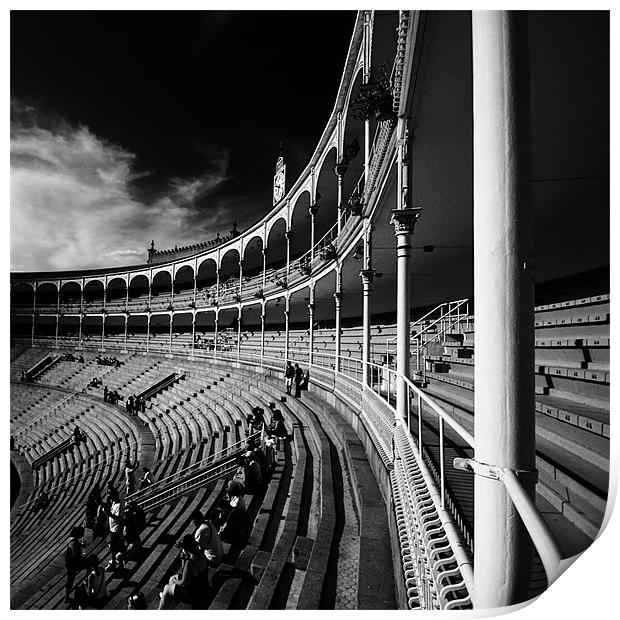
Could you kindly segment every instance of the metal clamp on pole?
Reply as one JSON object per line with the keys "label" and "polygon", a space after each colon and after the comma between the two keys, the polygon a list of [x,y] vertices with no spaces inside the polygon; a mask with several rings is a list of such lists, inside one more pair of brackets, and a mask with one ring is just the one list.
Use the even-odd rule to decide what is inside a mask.
{"label": "metal clamp on pole", "polygon": [[471,472],[476,475],[495,480],[502,481],[507,471],[512,472],[517,478],[525,483],[537,483],[538,479],[538,470],[511,470],[497,466],[488,465],[469,458],[455,458],[453,462],[454,468]]}
{"label": "metal clamp on pole", "polygon": [[533,477],[536,483],[538,474],[536,470],[513,470],[479,463],[473,459],[457,458],[452,462],[455,468],[465,470],[481,476],[499,481],[503,483],[525,526],[539,554],[545,569],[548,585],[552,584],[562,572],[562,554],[559,546],[552,532],[536,507],[535,503],[524,486],[524,483],[528,477]]}

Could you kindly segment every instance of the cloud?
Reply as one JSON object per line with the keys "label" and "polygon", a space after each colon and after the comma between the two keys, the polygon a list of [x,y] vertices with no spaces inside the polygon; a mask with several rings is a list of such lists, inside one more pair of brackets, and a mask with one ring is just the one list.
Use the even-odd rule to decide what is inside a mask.
{"label": "cloud", "polygon": [[149,201],[136,200],[131,184],[145,174],[137,172],[137,162],[134,154],[93,134],[87,127],[73,127],[62,121],[37,118],[32,109],[12,101],[11,149],[11,269],[15,271],[58,270],[135,264],[144,262],[151,239],[156,239],[157,247],[161,249],[189,244],[214,237],[223,222],[230,219],[229,206],[219,199],[205,209],[209,196],[227,181],[228,152],[214,147],[208,149],[210,159],[205,164],[206,172],[195,178],[175,178],[168,181],[166,191]]}

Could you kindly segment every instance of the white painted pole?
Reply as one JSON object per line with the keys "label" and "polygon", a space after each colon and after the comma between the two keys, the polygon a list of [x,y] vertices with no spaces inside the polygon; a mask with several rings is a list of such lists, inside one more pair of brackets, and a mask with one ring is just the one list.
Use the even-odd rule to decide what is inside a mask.
{"label": "white painted pole", "polygon": [[[529,195],[529,132],[525,15],[510,11],[474,11],[472,16],[474,131],[474,288],[476,333],[475,362],[475,458],[479,462],[512,470],[533,470],[535,466],[534,354],[534,280],[532,262],[532,216]],[[506,490],[500,481],[477,475],[475,479],[475,508],[474,605],[476,609],[501,607],[525,601],[528,591],[531,561],[531,541]],[[530,477],[529,490],[533,494],[534,482]]]}

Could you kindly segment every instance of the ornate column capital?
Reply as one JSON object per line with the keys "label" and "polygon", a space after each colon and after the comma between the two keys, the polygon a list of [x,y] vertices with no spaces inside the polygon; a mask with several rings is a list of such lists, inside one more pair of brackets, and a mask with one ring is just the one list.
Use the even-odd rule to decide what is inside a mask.
{"label": "ornate column capital", "polygon": [[370,285],[374,279],[375,271],[374,269],[362,269],[359,274],[362,279],[362,282],[364,286]]}
{"label": "ornate column capital", "polygon": [[334,169],[334,174],[338,177],[340,181],[346,172],[348,168],[347,164],[346,164],[344,158],[343,160],[338,162]]}
{"label": "ornate column capital", "polygon": [[414,232],[415,226],[422,209],[419,205],[415,207],[409,207],[401,209],[392,209],[390,223],[394,225],[395,235],[404,234],[411,234]]}

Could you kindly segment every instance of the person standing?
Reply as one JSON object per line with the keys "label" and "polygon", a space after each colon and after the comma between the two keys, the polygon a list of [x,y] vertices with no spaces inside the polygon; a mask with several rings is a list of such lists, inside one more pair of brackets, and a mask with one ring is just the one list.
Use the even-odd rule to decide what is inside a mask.
{"label": "person standing", "polygon": [[128,457],[125,464],[125,473],[126,493],[126,497],[131,494],[135,492],[136,488],[136,473],[139,464],[137,460],[133,465]]}
{"label": "person standing", "polygon": [[291,395],[292,389],[293,381],[295,377],[295,369],[292,365],[291,361],[287,359],[287,363],[285,371],[286,388],[287,394]]}
{"label": "person standing", "polygon": [[302,370],[297,363],[295,365],[295,373],[294,377],[295,389],[295,395],[296,399],[301,397],[301,386],[303,379],[304,374]]}
{"label": "person standing", "polygon": [[105,568],[115,570],[119,565],[123,566],[122,516],[120,498],[117,490],[113,487],[110,491],[110,506],[108,512],[110,537],[109,542],[111,557],[109,564]]}
{"label": "person standing", "polygon": [[65,596],[64,603],[70,602],[70,593],[73,587],[77,573],[87,566],[83,555],[81,538],[82,540],[84,536],[84,528],[81,526],[75,526],[71,532],[71,538],[65,552],[65,565],[67,572],[67,578],[65,586]]}
{"label": "person standing", "polygon": [[143,476],[141,480],[140,487],[140,491],[150,486],[154,483],[154,478],[149,468],[145,466],[141,469],[143,469]]}

